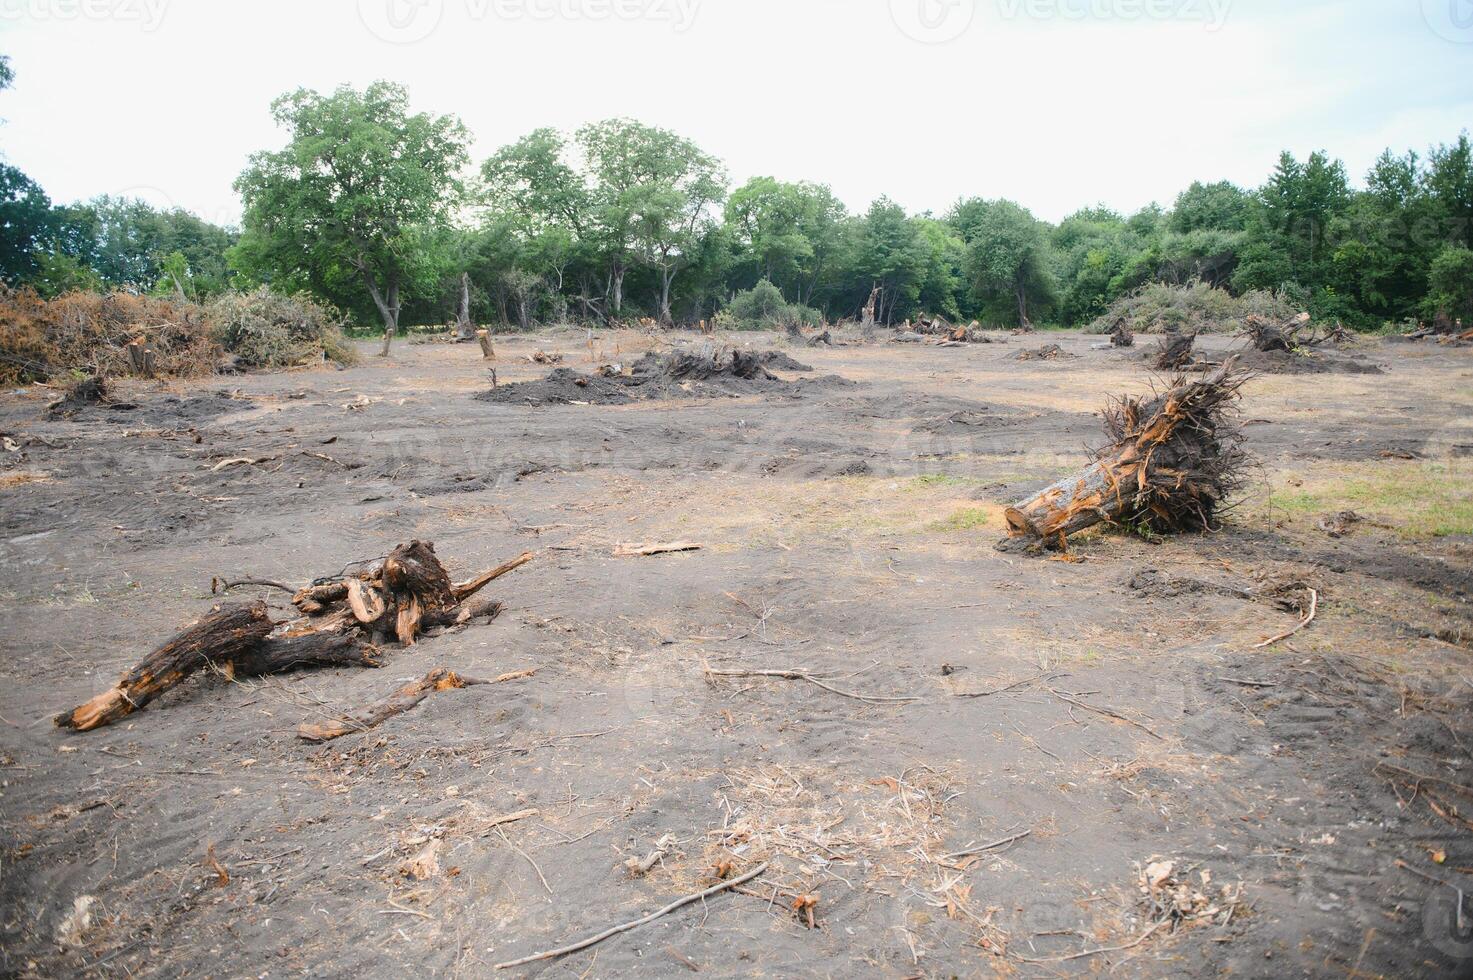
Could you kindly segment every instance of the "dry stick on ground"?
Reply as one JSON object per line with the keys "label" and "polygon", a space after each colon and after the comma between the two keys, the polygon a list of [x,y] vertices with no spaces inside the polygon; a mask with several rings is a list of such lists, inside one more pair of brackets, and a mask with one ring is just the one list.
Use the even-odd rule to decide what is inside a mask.
{"label": "dry stick on ground", "polygon": [[1128,724],[1144,732],[1157,740],[1166,741],[1165,738],[1147,726],[1130,718],[1111,708],[1089,704],[1072,695],[1052,688],[1047,688],[1050,693],[1069,704],[1085,709]]}
{"label": "dry stick on ground", "polygon": [[1310,625],[1314,620],[1317,614],[1318,598],[1318,592],[1312,588],[1308,590],[1311,598],[1310,607],[1305,617],[1295,628],[1261,643],[1255,645],[1254,649],[1263,649],[1276,644],[1292,637]]}
{"label": "dry stick on ground", "polygon": [[520,672],[491,681],[463,677],[445,668],[436,668],[422,678],[402,687],[387,698],[329,722],[318,724],[303,723],[298,730],[299,738],[311,742],[324,742],[347,735],[370,730],[387,720],[413,708],[431,694],[443,691],[500,683],[506,680],[526,676],[526,672]]}
{"label": "dry stick on ground", "polygon": [[463,602],[476,594],[488,584],[493,581],[526,564],[535,558],[535,552],[526,552],[518,557],[467,582],[457,583],[452,586],[452,591],[458,602]]}
{"label": "dry stick on ground", "polygon": [[703,546],[697,543],[689,542],[679,542],[664,544],[621,543],[616,544],[613,553],[613,557],[643,557],[664,554],[700,550]]}
{"label": "dry stick on ground", "polygon": [[214,595],[230,591],[236,588],[253,586],[274,588],[295,596],[297,590],[277,581],[248,578],[232,581],[218,576],[211,579],[211,594]]}
{"label": "dry stick on ground", "polygon": [[258,602],[218,607],[162,645],[137,665],[112,688],[86,703],[56,717],[55,724],[60,727],[88,731],[111,723],[145,706],[157,696],[182,682],[186,677],[210,663],[226,663],[253,652],[273,629],[264,603]]}
{"label": "dry stick on ground", "polygon": [[768,868],[766,861],[737,878],[721,882],[700,892],[685,896],[654,912],[639,919],[612,927],[586,939],[560,948],[497,964],[495,970],[508,969],[534,962],[556,958],[591,947],[615,935],[632,930],[688,905],[742,884],[757,877]]}
{"label": "dry stick on ground", "polygon": [[1033,830],[1029,829],[986,845],[966,849],[942,856],[942,860],[946,860],[977,855],[1006,845],[1031,836]]}
{"label": "dry stick on ground", "polygon": [[464,688],[466,681],[447,669],[437,669],[430,672],[423,678],[404,686],[384,700],[322,724],[305,723],[299,727],[298,735],[301,739],[312,742],[323,742],[357,732],[368,731],[388,719],[411,709],[431,694],[441,691]]}
{"label": "dry stick on ground", "polygon": [[1062,675],[1054,671],[1046,671],[1001,688],[977,692],[962,692],[955,694],[956,697],[974,699],[988,697],[1010,692],[1037,682],[1041,680],[1052,680]]}
{"label": "dry stick on ground", "polygon": [[1138,947],[1165,925],[1173,920],[1165,919],[1154,925],[1135,940],[1118,946],[1082,951],[1077,953],[1051,957],[1033,958],[1018,956],[1021,961],[1032,964],[1063,962],[1085,958],[1108,953],[1125,951]]}
{"label": "dry stick on ground", "polygon": [[895,703],[916,702],[923,699],[916,696],[892,697],[863,695],[834,687],[808,673],[795,670],[713,670],[709,669],[705,672],[711,677],[748,678],[770,678],[806,681],[838,695],[868,703]]}

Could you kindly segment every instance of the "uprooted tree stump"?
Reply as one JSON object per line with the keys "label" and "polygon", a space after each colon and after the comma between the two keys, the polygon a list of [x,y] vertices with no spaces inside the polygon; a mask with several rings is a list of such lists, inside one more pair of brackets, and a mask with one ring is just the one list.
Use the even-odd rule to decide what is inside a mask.
{"label": "uprooted tree stump", "polygon": [[1126,321],[1122,318],[1116,322],[1109,336],[1112,347],[1119,348],[1129,348],[1134,346],[1136,337]]}
{"label": "uprooted tree stump", "polygon": [[1159,533],[1210,529],[1219,508],[1239,486],[1246,460],[1235,410],[1243,384],[1252,376],[1230,361],[1211,374],[1195,380],[1177,376],[1147,398],[1123,397],[1106,407],[1105,422],[1108,444],[1094,453],[1094,460],[1082,473],[1065,478],[1005,512],[1010,537],[1002,545],[1064,549],[1069,535],[1103,522],[1120,523]]}
{"label": "uprooted tree stump", "polygon": [[1249,339],[1254,349],[1263,352],[1281,351],[1290,352],[1300,345],[1299,332],[1310,323],[1310,314],[1304,313],[1283,324],[1276,324],[1259,315],[1250,315],[1245,318],[1243,332]]}
{"label": "uprooted tree stump", "polygon": [[1193,349],[1197,337],[1197,333],[1181,333],[1173,332],[1164,336],[1152,355],[1152,366],[1158,371],[1175,371],[1186,367],[1193,361]]}
{"label": "uprooted tree stump", "polygon": [[534,559],[530,552],[466,581],[455,583],[438,559],[431,542],[414,541],[394,549],[374,570],[322,579],[295,592],[292,600],[304,618],[277,624],[269,618],[264,602],[222,605],[166,642],[125,675],[114,687],[55,719],[57,726],[85,731],[107,725],[140,709],[202,668],[214,666],[230,677],[275,674],[306,668],[381,666],[378,647],[394,639],[407,647],[429,631],[459,628],[497,616],[501,603],[475,597],[491,582]]}

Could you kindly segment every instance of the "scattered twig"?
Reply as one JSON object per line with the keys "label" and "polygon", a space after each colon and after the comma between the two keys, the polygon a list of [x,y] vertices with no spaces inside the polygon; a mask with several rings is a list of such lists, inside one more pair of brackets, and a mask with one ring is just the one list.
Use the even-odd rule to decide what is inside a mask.
{"label": "scattered twig", "polygon": [[923,700],[915,696],[889,697],[865,695],[841,689],[828,684],[810,674],[795,670],[714,670],[708,669],[706,673],[711,677],[748,678],[770,678],[806,681],[838,695],[868,703],[907,703]]}
{"label": "scattered twig", "polygon": [[534,808],[530,808],[494,817],[483,827],[482,836],[489,836],[490,832],[502,825],[530,818],[539,815],[540,811]]}
{"label": "scattered twig", "polygon": [[1253,649],[1264,649],[1294,636],[1312,623],[1316,618],[1319,595],[1316,589],[1308,589],[1311,598],[1310,607],[1306,615],[1296,627],[1261,643],[1255,645]]}
{"label": "scattered twig", "polygon": [[230,591],[238,587],[256,586],[274,588],[294,596],[297,590],[277,581],[248,578],[236,580],[227,580],[222,577],[216,576],[211,579],[211,594],[214,595]]}
{"label": "scattered twig", "polygon": [[1033,830],[1029,829],[986,845],[966,849],[961,851],[943,855],[942,859],[947,860],[977,855],[1006,845],[1031,836]]}
{"label": "scattered twig", "polygon": [[538,865],[528,854],[510,840],[499,827],[495,830],[505,843],[519,854],[530,864],[548,895],[552,898],[554,893]]}
{"label": "scattered twig", "polygon": [[1137,947],[1143,943],[1156,932],[1173,920],[1163,919],[1134,940],[1128,943],[1116,946],[1083,951],[1077,953],[1051,957],[1038,958],[1018,957],[1025,963],[1042,963],[1065,962],[1113,952],[1126,951]]}
{"label": "scattered twig", "polygon": [[507,969],[543,960],[552,959],[588,948],[613,936],[637,928],[683,907],[753,879],[763,873],[769,867],[766,861],[737,878],[718,883],[704,890],[681,898],[648,915],[636,920],[612,927],[578,942],[559,948],[496,964],[495,970]]}
{"label": "scattered twig", "polygon": [[1130,725],[1161,741],[1167,741],[1164,737],[1149,727],[1122,714],[1112,708],[1089,704],[1072,695],[1048,687],[1050,693],[1069,704],[1103,715]]}

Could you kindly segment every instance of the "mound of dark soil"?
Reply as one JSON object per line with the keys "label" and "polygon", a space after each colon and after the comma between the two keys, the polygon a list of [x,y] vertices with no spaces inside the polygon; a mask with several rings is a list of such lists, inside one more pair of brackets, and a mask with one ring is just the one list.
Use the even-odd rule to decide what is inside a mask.
{"label": "mound of dark soil", "polygon": [[[543,380],[502,386],[473,396],[478,400],[492,403],[541,405],[574,404],[618,405],[640,400],[712,397],[737,397],[750,394],[771,393],[800,397],[804,388],[845,386],[853,383],[836,376],[786,381],[769,372],[764,364],[773,352],[716,351],[706,347],[693,350],[678,350],[662,355],[648,353],[632,365],[628,374],[609,377],[585,375],[566,368],[555,369]],[[801,364],[789,370],[812,370]]]}
{"label": "mound of dark soil", "polygon": [[786,353],[781,351],[770,350],[761,352],[759,356],[761,363],[766,367],[781,370],[800,372],[810,372],[814,370],[813,366],[806,365],[796,360]]}
{"label": "mound of dark soil", "polygon": [[1279,350],[1263,351],[1251,350],[1239,355],[1238,361],[1241,366],[1258,373],[1299,375],[1304,374],[1382,374],[1384,369],[1360,356],[1320,351],[1307,353]]}

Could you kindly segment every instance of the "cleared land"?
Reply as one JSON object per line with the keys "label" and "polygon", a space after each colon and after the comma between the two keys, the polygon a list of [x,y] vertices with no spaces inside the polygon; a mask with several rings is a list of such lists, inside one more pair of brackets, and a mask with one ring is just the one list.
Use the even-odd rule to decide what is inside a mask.
{"label": "cleared land", "polygon": [[[0,615],[0,971],[7,975],[484,974],[493,966],[629,921],[767,860],[755,880],[568,957],[517,969],[544,975],[1086,975],[1112,965],[1135,976],[1436,976],[1468,970],[1473,942],[1457,930],[1459,891],[1473,881],[1473,606],[1473,354],[1467,349],[1364,341],[1357,354],[1385,373],[1264,375],[1245,391],[1254,485],[1219,533],[1150,541],[1118,532],[1085,533],[1066,562],[996,552],[1005,507],[1083,464],[1105,397],[1146,386],[1140,351],[1094,351],[1100,337],[1053,334],[961,348],[884,344],[790,351],[812,374],[773,369],[793,386],[731,398],[693,394],[615,405],[524,405],[473,400],[491,382],[474,346],[412,345],[354,368],[122,388],[127,403],[50,420],[41,389],[0,398]],[[470,575],[532,549],[539,557],[486,590],[507,608],[494,623],[388,652],[387,666],[252,679],[200,676],[111,727],[82,735],[56,730],[51,717],[99,693],[180,626],[210,610],[210,578],[251,576],[301,584],[414,539],[432,540],[453,576]],[[371,702],[439,667],[482,678],[535,669],[518,681],[442,692],[368,733],[310,746],[295,731]],[[578,371],[593,368],[581,333],[497,340],[499,386],[546,376],[524,354],[559,350]],[[1301,620],[1266,598],[1286,584],[1319,596],[1315,622],[1287,641],[1254,649]],[[596,362],[633,361],[655,341],[633,332],[599,338]],[[700,551],[614,558],[618,543],[699,542]],[[1017,352],[1047,342],[1078,357],[1017,361]],[[236,596],[287,607],[281,591],[247,588]],[[1334,538],[1320,522],[1347,510],[1360,516]],[[797,671],[822,681],[735,675]]]}

